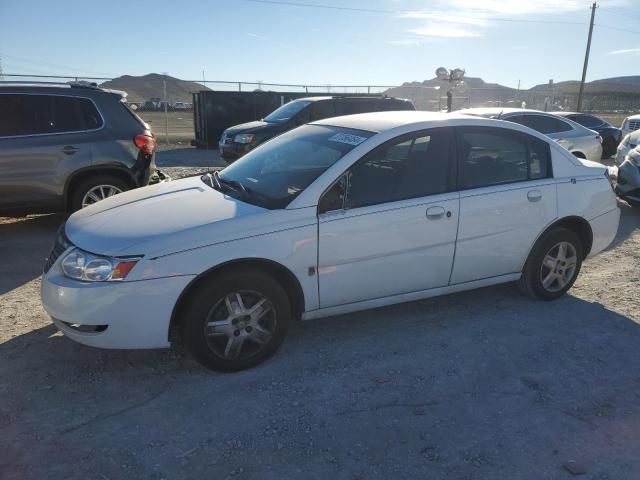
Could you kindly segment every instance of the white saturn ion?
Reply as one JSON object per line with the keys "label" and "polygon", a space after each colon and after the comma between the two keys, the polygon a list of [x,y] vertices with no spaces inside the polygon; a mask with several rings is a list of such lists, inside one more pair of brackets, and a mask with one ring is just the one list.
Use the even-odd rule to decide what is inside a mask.
{"label": "white saturn ion", "polygon": [[199,363],[216,370],[239,370],[256,365],[276,352],[292,319],[312,319],[513,281],[526,293],[541,300],[557,299],[572,286],[586,257],[604,250],[616,235],[620,214],[605,166],[578,158],[544,135],[513,122],[458,115],[410,111],[372,113],[332,118],[301,126],[266,142],[221,172],[145,187],[112,197],[74,213],[60,230],[45,267],[41,293],[44,306],[64,335],[87,345],[109,348],[145,348],[168,347],[172,338],[180,338]]}

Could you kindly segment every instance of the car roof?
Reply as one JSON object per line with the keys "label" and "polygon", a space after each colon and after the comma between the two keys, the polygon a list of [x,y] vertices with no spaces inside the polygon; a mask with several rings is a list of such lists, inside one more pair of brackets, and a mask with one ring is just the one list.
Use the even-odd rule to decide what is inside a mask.
{"label": "car roof", "polygon": [[334,117],[312,122],[313,125],[324,125],[341,127],[380,133],[400,126],[430,122],[438,123],[439,127],[452,120],[466,120],[472,123],[483,121],[467,115],[463,115],[456,112],[450,113],[419,111],[410,111],[395,111],[366,113]]}
{"label": "car roof", "polygon": [[95,84],[84,82],[72,83],[42,82],[26,82],[4,81],[0,81],[0,92],[5,89],[10,90],[16,93],[34,92],[43,93],[52,93],[53,90],[57,93],[65,93],[68,91],[75,93],[88,93],[92,92],[116,94],[124,98],[128,95],[126,92],[119,90],[102,88]]}
{"label": "car roof", "polygon": [[324,100],[347,100],[345,99],[354,100],[394,100],[406,102],[410,100],[393,97],[391,97],[380,95],[381,96],[370,95],[372,96],[364,95],[358,96],[338,95],[333,96],[318,96],[297,98],[291,101],[312,101],[312,102]]}
{"label": "car roof", "polygon": [[505,114],[518,113],[529,114],[527,113],[550,115],[550,112],[545,112],[533,109],[529,109],[515,108],[487,107],[485,108],[471,108],[459,110],[457,112],[462,114],[475,115],[494,115]]}

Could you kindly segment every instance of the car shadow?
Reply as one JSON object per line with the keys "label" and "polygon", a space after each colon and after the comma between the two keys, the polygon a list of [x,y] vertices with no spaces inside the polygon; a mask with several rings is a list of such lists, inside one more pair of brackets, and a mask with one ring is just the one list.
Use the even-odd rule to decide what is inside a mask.
{"label": "car shadow", "polygon": [[62,214],[53,214],[11,218],[7,217],[0,218],[0,257],[2,261],[0,265],[0,296],[36,278],[41,275],[44,261],[53,245],[55,234],[60,225],[64,222],[67,216]]}
{"label": "car shadow", "polygon": [[[61,478],[119,478],[121,463],[135,466],[139,478],[220,477],[236,465],[265,475],[251,478],[285,478],[279,444],[308,444],[309,439],[327,447],[348,472],[354,469],[353,445],[365,444],[373,456],[399,456],[409,448],[421,450],[425,434],[452,469],[450,477],[498,478],[497,472],[516,467],[548,478],[558,474],[558,454],[592,463],[613,478],[620,478],[611,463],[634,458],[640,434],[627,431],[624,442],[608,441],[625,420],[640,417],[637,376],[640,365],[640,328],[633,320],[596,304],[569,295],[553,302],[535,302],[517,294],[513,286],[503,285],[295,325],[276,357],[256,368],[233,374],[218,374],[198,366],[180,347],[165,351],[110,351],[85,347],[64,338],[50,325],[16,337],[0,345],[0,392],[11,392],[0,404],[0,447],[5,453],[0,468],[10,478],[43,478],[53,471]],[[319,478],[328,478],[324,449],[317,456],[298,454],[285,459],[294,466],[317,465]],[[437,465],[404,455],[422,473],[437,472]],[[458,460],[475,452],[489,457],[491,461],[475,464]],[[273,455],[275,471],[261,470],[260,458]],[[238,445],[253,446],[249,456]],[[242,422],[228,412],[241,412]]]}
{"label": "car shadow", "polygon": [[640,228],[640,208],[632,206],[622,200],[618,200],[618,206],[621,211],[621,216],[617,234],[612,242],[605,251],[610,250],[615,248],[629,237],[632,233]]}

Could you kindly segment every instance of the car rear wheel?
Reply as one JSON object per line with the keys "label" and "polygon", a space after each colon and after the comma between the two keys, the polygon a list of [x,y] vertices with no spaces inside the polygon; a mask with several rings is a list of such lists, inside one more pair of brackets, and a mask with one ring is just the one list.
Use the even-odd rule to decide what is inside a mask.
{"label": "car rear wheel", "polygon": [[129,185],[118,177],[110,176],[107,175],[94,177],[84,181],[74,189],[70,203],[71,211],[74,212],[98,202],[104,199],[123,192],[130,189]]}
{"label": "car rear wheel", "polygon": [[207,368],[218,371],[236,371],[250,368],[263,362],[273,355],[279,347],[287,333],[291,310],[286,292],[273,278],[259,271],[250,269],[242,269],[218,276],[200,285],[189,295],[180,318],[184,343],[189,351],[197,361]]}
{"label": "car rear wheel", "polygon": [[518,282],[519,289],[530,297],[542,300],[554,300],[565,294],[571,288],[577,277],[581,267],[583,255],[583,248],[581,242],[575,233],[565,228],[557,228],[548,232],[538,240],[527,260],[522,276]]}

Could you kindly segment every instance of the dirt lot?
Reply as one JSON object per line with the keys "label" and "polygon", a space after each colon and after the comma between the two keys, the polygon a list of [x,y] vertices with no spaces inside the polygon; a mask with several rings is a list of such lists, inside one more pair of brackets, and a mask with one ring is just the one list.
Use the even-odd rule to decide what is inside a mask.
{"label": "dirt lot", "polygon": [[278,479],[289,478],[364,480],[397,478],[460,479],[564,479],[583,469],[586,479],[632,480],[640,478],[640,211],[621,204],[622,222],[612,248],[585,263],[580,278],[568,296],[551,303],[534,302],[520,295],[511,284],[296,325],[277,356],[255,370],[225,375],[203,370],[178,347],[170,351],[104,351],[76,344],[57,333],[39,303],[39,275],[62,215],[0,220],[0,479],[171,479],[204,478]]}

